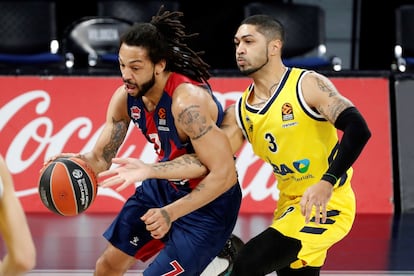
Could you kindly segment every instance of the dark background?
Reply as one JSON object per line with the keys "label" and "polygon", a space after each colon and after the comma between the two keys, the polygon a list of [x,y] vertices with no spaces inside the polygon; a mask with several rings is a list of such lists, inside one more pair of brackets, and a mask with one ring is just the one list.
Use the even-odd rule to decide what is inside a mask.
{"label": "dark background", "polygon": [[[251,1],[242,0],[234,4],[224,0],[220,1],[180,1],[181,9],[184,13],[183,19],[189,33],[199,33],[199,37],[190,45],[197,51],[205,51],[204,58],[206,62],[210,64],[213,69],[235,69],[234,55],[233,36],[239,24],[243,18],[243,5]],[[386,0],[382,1],[360,0],[353,0],[354,7],[360,7],[360,18],[355,17],[354,22],[360,21],[360,39],[352,41],[353,53],[358,52],[358,58],[352,64],[352,69],[367,70],[389,70],[393,55],[394,37],[394,10],[397,6],[405,4],[414,4],[414,0]],[[71,1],[62,0],[57,2],[59,34],[62,38],[65,28],[72,22],[84,16],[94,15],[96,11],[96,1],[83,1],[82,6]],[[355,10],[353,14],[358,14]]]}

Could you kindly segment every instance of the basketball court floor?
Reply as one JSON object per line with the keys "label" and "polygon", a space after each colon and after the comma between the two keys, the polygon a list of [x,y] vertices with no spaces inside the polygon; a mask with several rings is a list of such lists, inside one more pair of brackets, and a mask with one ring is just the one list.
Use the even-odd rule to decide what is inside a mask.
{"label": "basketball court floor", "polygon": [[[322,275],[414,275],[414,214],[407,214],[396,216],[385,214],[358,214],[355,223],[349,235],[339,243],[332,247],[329,253]],[[106,242],[101,235],[116,214],[90,214],[86,212],[75,217],[64,217],[52,214],[38,214],[28,213],[28,221],[31,228],[37,249],[37,267],[28,275],[35,276],[63,276],[70,275],[81,276],[92,275],[95,261],[104,249]],[[234,233],[245,241],[249,239],[267,227],[272,218],[272,214],[240,214]],[[138,263],[127,275],[139,275],[145,265],[144,263]],[[4,254],[4,244],[0,240],[0,252]]]}

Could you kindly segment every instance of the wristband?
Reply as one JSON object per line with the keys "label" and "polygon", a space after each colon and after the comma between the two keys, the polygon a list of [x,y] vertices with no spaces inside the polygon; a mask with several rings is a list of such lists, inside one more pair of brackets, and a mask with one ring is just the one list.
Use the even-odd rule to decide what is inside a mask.
{"label": "wristband", "polygon": [[327,181],[333,185],[334,186],[338,180],[338,178],[334,175],[329,173],[325,173],[322,177],[321,179]]}

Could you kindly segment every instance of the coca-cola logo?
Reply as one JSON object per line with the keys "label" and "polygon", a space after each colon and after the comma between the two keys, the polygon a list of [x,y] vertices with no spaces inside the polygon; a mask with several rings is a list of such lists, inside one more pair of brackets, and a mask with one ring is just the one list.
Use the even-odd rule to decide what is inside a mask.
{"label": "coca-cola logo", "polygon": [[[64,152],[87,152],[92,149],[102,129],[105,118],[104,114],[111,95],[113,91],[106,91],[110,94],[101,102],[96,104],[89,101],[80,101],[86,94],[82,87],[75,84],[76,89],[71,90],[70,102],[64,97],[68,97],[65,91],[54,92],[44,89],[15,91],[11,89],[7,90],[8,100],[0,99],[0,131],[2,139],[0,146],[0,152],[4,157],[16,183],[16,190],[20,198],[32,196],[33,201],[38,200],[37,181],[40,169],[44,161],[51,156]],[[276,201],[278,197],[278,192],[275,188],[275,182],[271,168],[256,158],[251,149],[250,145],[246,144],[238,153],[237,166],[245,200],[260,201],[270,197]],[[152,145],[148,144],[133,124],[131,124],[126,138],[117,156],[139,158],[147,162],[154,162],[156,158]],[[111,188],[104,189],[100,188],[98,192],[98,197],[107,197],[123,203],[132,191],[120,193]],[[214,92],[224,107],[234,102],[241,95],[241,91],[229,91],[224,93]],[[27,203],[25,209],[31,209],[31,204]],[[94,99],[93,94],[90,99]]]}

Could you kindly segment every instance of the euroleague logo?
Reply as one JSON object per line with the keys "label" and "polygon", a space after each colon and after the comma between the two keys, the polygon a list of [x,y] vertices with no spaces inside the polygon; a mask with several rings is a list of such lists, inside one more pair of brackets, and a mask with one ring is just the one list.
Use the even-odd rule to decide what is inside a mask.
{"label": "euroleague logo", "polygon": [[83,176],[83,175],[82,171],[78,169],[74,169],[72,173],[72,176],[77,179],[82,178]]}
{"label": "euroleague logo", "polygon": [[289,103],[284,103],[281,109],[282,116],[282,120],[284,121],[293,120],[294,118],[293,109],[291,104]]}
{"label": "euroleague logo", "polygon": [[166,112],[165,108],[160,108],[158,111],[158,117],[161,119],[165,119],[166,117]]}

